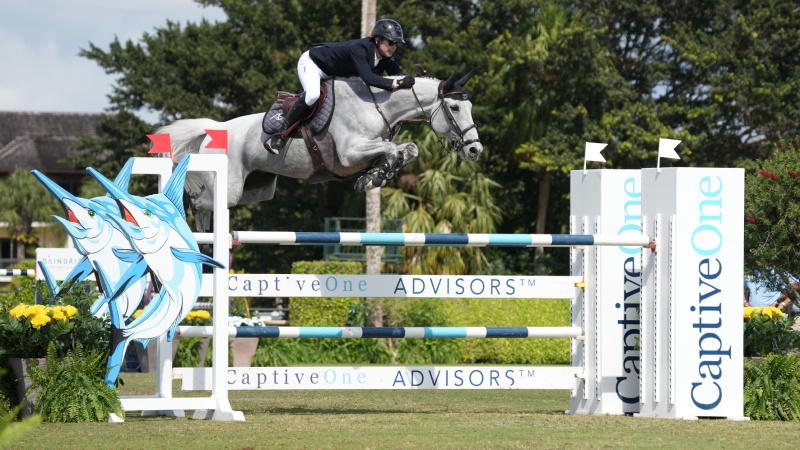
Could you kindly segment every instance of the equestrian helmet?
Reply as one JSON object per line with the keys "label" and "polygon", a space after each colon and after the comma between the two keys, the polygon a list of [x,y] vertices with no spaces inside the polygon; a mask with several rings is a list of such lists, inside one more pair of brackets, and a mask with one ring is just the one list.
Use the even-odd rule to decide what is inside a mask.
{"label": "equestrian helmet", "polygon": [[377,21],[370,36],[373,37],[381,37],[401,44],[405,43],[403,36],[403,31],[401,26],[397,21],[390,19],[382,19]]}

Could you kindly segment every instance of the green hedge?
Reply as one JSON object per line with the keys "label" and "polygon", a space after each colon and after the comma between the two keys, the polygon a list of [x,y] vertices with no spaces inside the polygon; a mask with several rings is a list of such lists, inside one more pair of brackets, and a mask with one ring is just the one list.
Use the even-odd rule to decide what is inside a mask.
{"label": "green hedge", "polygon": [[[289,299],[289,306],[291,313],[290,319],[293,326],[346,326],[349,313],[352,305],[360,302],[360,298],[313,298],[301,297]],[[291,273],[296,274],[363,274],[363,266],[360,262],[326,261],[299,261],[293,263]]]}
{"label": "green hedge", "polygon": [[[570,300],[515,299],[385,299],[385,323],[389,326],[496,326],[511,327],[534,326],[570,326]],[[570,339],[406,339],[394,340],[390,343],[397,364],[446,364],[469,363],[502,364],[570,364]],[[348,340],[320,340],[327,342],[271,343],[265,346],[263,340],[261,346],[271,348],[257,358],[265,360],[285,358],[289,346],[298,354],[291,356],[287,362],[307,363],[328,361],[345,362],[347,355],[355,361],[384,361],[392,352],[381,343],[386,341],[355,343]],[[352,320],[354,312],[365,306],[361,298],[291,298],[290,303],[292,326],[358,326]],[[363,264],[355,262],[316,261],[303,261],[292,264],[292,274],[363,274]]]}
{"label": "green hedge", "polygon": [[[399,313],[393,320],[393,326],[496,326],[511,327],[534,326],[570,326],[570,300],[516,299],[399,299],[396,309]],[[510,364],[570,364],[570,340],[565,338],[527,339],[502,339],[452,339],[457,354],[458,363]],[[421,347],[417,340],[408,339],[401,342],[397,354],[402,355],[404,346]],[[450,345],[447,340],[427,340],[441,342],[438,346]],[[447,351],[437,346],[436,350]],[[425,321],[426,316],[431,320]]]}
{"label": "green hedge", "polygon": [[[454,299],[442,301],[443,307],[452,324],[459,326],[493,326],[520,327],[524,326],[557,327],[570,325],[570,300],[518,299]],[[460,353],[463,361],[469,363],[523,364],[570,364],[570,339],[560,338],[534,339],[462,339],[458,341]]]}

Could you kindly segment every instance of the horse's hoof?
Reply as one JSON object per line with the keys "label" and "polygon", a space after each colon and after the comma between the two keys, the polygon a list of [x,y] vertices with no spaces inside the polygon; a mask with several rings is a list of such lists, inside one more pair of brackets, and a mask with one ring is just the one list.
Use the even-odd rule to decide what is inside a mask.
{"label": "horse's hoof", "polygon": [[365,192],[368,184],[369,184],[369,180],[367,176],[361,176],[356,182],[354,185],[354,190],[357,192]]}
{"label": "horse's hoof", "polygon": [[399,153],[397,158],[394,164],[392,165],[391,170],[392,174],[398,170],[403,167],[404,160],[404,156],[403,153]]}

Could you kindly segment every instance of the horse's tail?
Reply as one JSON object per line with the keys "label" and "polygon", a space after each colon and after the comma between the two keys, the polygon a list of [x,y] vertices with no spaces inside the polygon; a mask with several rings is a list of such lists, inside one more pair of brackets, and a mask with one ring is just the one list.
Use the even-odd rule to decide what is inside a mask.
{"label": "horse's tail", "polygon": [[199,119],[184,119],[178,120],[157,130],[157,134],[169,134],[171,146],[173,150],[172,159],[174,163],[179,162],[185,154],[194,154],[199,153],[203,140],[206,136],[206,129],[215,129],[219,128],[219,122],[205,118]]}

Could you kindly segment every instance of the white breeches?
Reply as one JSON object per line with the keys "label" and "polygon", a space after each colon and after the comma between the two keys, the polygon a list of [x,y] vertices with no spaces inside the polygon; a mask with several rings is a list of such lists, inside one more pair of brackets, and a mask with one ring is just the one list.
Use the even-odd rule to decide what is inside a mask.
{"label": "white breeches", "polygon": [[298,61],[297,68],[299,79],[305,93],[305,102],[308,106],[312,106],[319,98],[320,94],[320,84],[322,78],[329,78],[313,61],[310,57],[308,50],[301,55]]}

